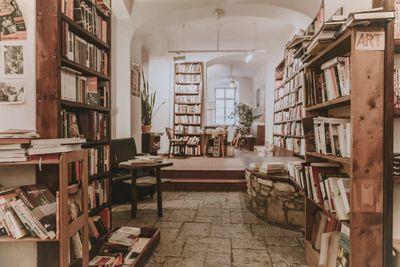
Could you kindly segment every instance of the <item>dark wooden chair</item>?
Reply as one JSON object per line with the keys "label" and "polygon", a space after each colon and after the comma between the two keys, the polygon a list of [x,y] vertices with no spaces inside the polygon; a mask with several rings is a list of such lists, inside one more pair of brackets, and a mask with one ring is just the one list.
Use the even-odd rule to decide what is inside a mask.
{"label": "dark wooden chair", "polygon": [[188,141],[185,137],[183,132],[181,131],[170,128],[166,128],[166,134],[168,138],[169,142],[168,157],[169,159],[171,152],[171,148],[172,150],[176,147],[178,147],[179,155],[179,156],[186,157],[185,150]]}

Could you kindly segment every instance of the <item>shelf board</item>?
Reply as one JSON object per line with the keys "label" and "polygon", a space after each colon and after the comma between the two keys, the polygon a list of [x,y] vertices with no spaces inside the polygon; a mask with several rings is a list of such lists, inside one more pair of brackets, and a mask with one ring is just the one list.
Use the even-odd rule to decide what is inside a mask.
{"label": "shelf board", "polygon": [[103,204],[97,207],[90,210],[89,213],[89,217],[93,216],[97,214],[102,210],[106,208],[109,208],[110,207],[109,203],[103,203]]}
{"label": "shelf board", "polygon": [[343,56],[349,52],[350,52],[351,48],[351,32],[353,32],[349,30],[349,31],[344,32],[341,36],[332,42],[325,44],[326,46],[322,51],[318,53],[313,57],[306,63],[306,67],[318,67],[329,60],[339,56]]}
{"label": "shelf board", "polygon": [[343,106],[350,105],[351,101],[351,96],[343,96],[329,101],[311,106],[305,108],[306,112],[307,111],[325,110]]}
{"label": "shelf board", "polygon": [[175,92],[175,95],[200,95],[200,92]]}
{"label": "shelf board", "polygon": [[88,140],[85,144],[81,144],[84,146],[88,146],[101,145],[105,145],[110,143],[110,140]]}
{"label": "shelf board", "polygon": [[301,119],[292,119],[294,120],[290,120],[279,122],[274,122],[275,125],[283,124],[287,123],[296,122],[300,122],[303,120]]}
{"label": "shelf board", "polygon": [[42,239],[29,236],[18,239],[12,238],[14,237],[6,236],[0,236],[0,243],[5,242],[56,242],[60,241],[57,239],[48,239],[42,240]]}
{"label": "shelf board", "polygon": [[200,82],[175,82],[175,84],[191,85],[198,85],[202,83]]}
{"label": "shelf board", "polygon": [[199,102],[187,103],[176,102],[175,104],[180,105],[200,105],[203,103]]}
{"label": "shelf board", "polygon": [[82,74],[90,76],[95,76],[103,80],[110,81],[110,77],[108,76],[91,69],[78,63],[68,59],[62,56],[61,61],[62,66],[64,66],[75,70],[82,73]]}
{"label": "shelf board", "polygon": [[201,123],[173,123],[176,125],[186,125],[197,126],[201,126]]}
{"label": "shelf board", "polygon": [[38,164],[45,165],[55,165],[59,164],[59,160],[57,159],[45,159],[41,161],[37,160],[31,160],[20,162],[4,162],[0,163],[0,166],[10,166],[35,165],[40,165]]}
{"label": "shelf board", "polygon": [[175,72],[175,74],[179,74],[190,75],[200,75],[203,73],[199,72]]}
{"label": "shelf board", "polygon": [[64,107],[83,110],[93,110],[101,112],[105,112],[109,113],[110,111],[110,109],[105,107],[90,105],[78,102],[71,101],[67,100],[61,100],[61,105]]}
{"label": "shelf board", "polygon": [[351,158],[341,157],[334,156],[332,155],[325,155],[320,153],[314,152],[306,152],[306,155],[312,157],[323,159],[327,160],[344,164],[349,165],[351,164]]}
{"label": "shelf board", "polygon": [[106,50],[110,50],[110,45],[105,42],[92,33],[85,29],[77,23],[64,14],[61,14],[61,19],[66,22],[70,25],[70,30],[74,33],[80,37],[102,49]]}
{"label": "shelf board", "polygon": [[175,113],[175,115],[201,115],[201,113],[191,113],[187,112],[189,113],[181,112],[183,113]]}
{"label": "shelf board", "polygon": [[90,175],[89,178],[89,182],[91,182],[97,180],[106,178],[111,175],[111,172],[109,171],[107,172],[101,173],[93,175]]}
{"label": "shelf board", "polygon": [[306,137],[304,136],[289,135],[281,134],[273,134],[274,136],[285,137],[290,138],[303,139]]}

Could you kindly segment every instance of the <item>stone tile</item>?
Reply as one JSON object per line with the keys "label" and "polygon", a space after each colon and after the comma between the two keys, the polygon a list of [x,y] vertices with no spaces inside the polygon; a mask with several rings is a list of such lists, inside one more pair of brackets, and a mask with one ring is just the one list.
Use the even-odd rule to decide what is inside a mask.
{"label": "stone tile", "polygon": [[194,220],[194,222],[207,223],[209,223],[213,225],[221,225],[222,223],[222,217],[217,217],[201,216],[196,216]]}
{"label": "stone tile", "polygon": [[177,222],[161,221],[157,221],[154,225],[154,227],[164,229],[162,228],[173,229],[180,229],[182,227],[183,223],[184,222]]}
{"label": "stone tile", "polygon": [[233,260],[233,266],[247,266],[256,267],[260,266],[267,267],[271,267],[272,265],[270,261],[270,258],[268,253],[267,250],[262,250],[240,249],[234,249],[232,250]]}
{"label": "stone tile", "polygon": [[231,265],[231,255],[229,254],[223,254],[211,253],[207,253],[206,257],[205,266],[208,267],[230,267]]}
{"label": "stone tile", "polygon": [[267,248],[263,240],[250,239],[246,238],[232,238],[232,248],[235,249],[251,249],[255,250],[259,249],[266,250]]}
{"label": "stone tile", "polygon": [[227,201],[227,197],[224,195],[207,195],[205,200],[204,201],[205,204],[207,204],[219,202],[225,202]]}
{"label": "stone tile", "polygon": [[181,207],[183,208],[181,209],[195,209],[197,210],[200,205],[203,204],[203,200],[199,199],[186,199],[188,200],[184,200],[184,201]]}
{"label": "stone tile", "polygon": [[153,255],[149,258],[148,263],[155,264],[157,264],[162,265],[165,261],[167,257],[165,256],[155,255]]}
{"label": "stone tile", "polygon": [[148,216],[146,216],[139,214],[138,213],[136,219],[132,219],[128,221],[125,225],[128,226],[153,226],[157,220],[157,216],[152,216],[154,215]]}
{"label": "stone tile", "polygon": [[162,193],[163,199],[164,200],[182,200],[187,196],[187,192],[172,192],[166,191]]}
{"label": "stone tile", "polygon": [[194,258],[188,257],[186,258],[168,257],[165,262],[163,266],[164,267],[203,267],[204,265],[204,260],[205,259],[201,260]]}
{"label": "stone tile", "polygon": [[185,200],[204,200],[206,197],[206,192],[188,192],[186,196],[185,195]]}
{"label": "stone tile", "polygon": [[304,265],[305,263],[304,252],[304,248],[300,247],[269,247],[268,250],[270,254],[271,259],[273,263],[278,263],[283,264],[283,263],[295,265]]}
{"label": "stone tile", "polygon": [[176,240],[180,231],[178,230],[180,229],[176,229],[164,228],[165,229],[161,229],[161,235],[160,239],[164,242],[171,242]]}
{"label": "stone tile", "polygon": [[192,210],[182,210],[178,209],[172,211],[168,218],[168,221],[185,222],[191,222],[193,221],[195,216],[196,216],[196,211]]}
{"label": "stone tile", "polygon": [[184,201],[185,200],[182,199],[178,200],[163,200],[163,208],[177,209],[181,208],[182,205]]}
{"label": "stone tile", "polygon": [[183,252],[184,253],[188,254],[197,252],[212,253],[230,254],[231,252],[231,243],[230,239],[226,238],[219,238],[203,237],[199,238],[193,237],[188,237]]}
{"label": "stone tile", "polygon": [[285,236],[290,237],[296,237],[301,238],[303,237],[303,233],[296,231],[289,230],[285,229],[281,229],[281,232],[284,233]]}
{"label": "stone tile", "polygon": [[172,242],[165,242],[161,241],[155,250],[154,254],[160,256],[180,257],[183,249],[184,243],[183,241],[179,240]]}
{"label": "stone tile", "polygon": [[283,229],[282,229],[278,227],[267,224],[260,224],[258,225],[252,225],[253,234],[256,236],[264,236],[271,237],[269,236],[278,237],[285,237],[285,234],[283,233]]}
{"label": "stone tile", "polygon": [[229,217],[230,215],[230,211],[225,209],[219,209],[203,208],[199,208],[197,212],[197,215],[200,216],[204,216],[215,217],[213,216],[222,217]]}
{"label": "stone tile", "polygon": [[302,265],[294,264],[281,263],[283,262],[279,263],[273,263],[273,265],[271,266],[276,267],[310,267],[307,265],[300,264]]}
{"label": "stone tile", "polygon": [[205,237],[210,235],[210,224],[206,223],[184,223],[184,224],[182,227],[180,234],[180,238],[185,238],[191,236],[201,237]]}
{"label": "stone tile", "polygon": [[246,205],[244,203],[240,202],[233,202],[227,201],[229,202],[224,202],[221,204],[221,208],[224,209],[229,209],[240,210],[246,208]]}
{"label": "stone tile", "polygon": [[153,263],[147,262],[149,263],[145,264],[145,267],[162,267],[163,265],[164,264],[157,263]]}
{"label": "stone tile", "polygon": [[199,205],[199,208],[212,209],[221,209],[223,203],[224,203],[226,202],[221,203],[223,202],[218,202],[208,203],[204,202]]}
{"label": "stone tile", "polygon": [[260,221],[257,217],[257,216],[250,212],[242,211],[238,212],[234,211],[235,212],[231,212],[231,223],[250,224],[256,224],[260,223]]}
{"label": "stone tile", "polygon": [[278,237],[270,236],[265,238],[265,242],[267,246],[290,247],[300,247],[301,245],[301,244],[297,238],[287,237]]}
{"label": "stone tile", "polygon": [[248,226],[241,224],[232,224],[228,225],[228,224],[224,225],[224,224],[221,226],[211,226],[211,236],[213,237],[234,238],[252,238],[251,228]]}

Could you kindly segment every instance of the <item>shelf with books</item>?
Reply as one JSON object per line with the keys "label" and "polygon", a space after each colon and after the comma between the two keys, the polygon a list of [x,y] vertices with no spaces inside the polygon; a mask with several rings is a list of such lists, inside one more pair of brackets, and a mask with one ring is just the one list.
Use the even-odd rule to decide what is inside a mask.
{"label": "shelf with books", "polygon": [[101,112],[109,113],[110,111],[110,109],[105,107],[90,105],[78,102],[66,100],[61,99],[61,104],[63,107],[67,107],[71,109],[72,110],[93,110]]}
{"label": "shelf with books", "polygon": [[76,34],[78,36],[94,44],[100,48],[107,50],[110,50],[110,45],[106,43],[102,40],[85,29],[67,16],[63,14],[60,15],[61,19],[69,24],[70,28],[70,30]]}
{"label": "shelf with books", "polygon": [[104,179],[108,179],[111,174],[111,172],[107,171],[109,172],[98,173],[100,174],[90,175],[89,178],[89,182],[91,182],[97,180]]}
{"label": "shelf with books", "polygon": [[275,132],[274,136],[286,137],[291,138],[303,139],[306,137],[304,136],[289,135],[283,134],[276,134]]}
{"label": "shelf with books", "polygon": [[37,237],[23,237],[19,239],[16,239],[12,237],[3,235],[4,236],[0,236],[0,243],[5,242],[59,242],[59,239],[47,239],[43,240]]}
{"label": "shelf with books", "polygon": [[400,176],[393,176],[393,182],[396,184],[400,184]]}
{"label": "shelf with books", "polygon": [[91,69],[83,65],[68,59],[64,57],[62,57],[61,60],[61,65],[75,70],[80,72],[86,75],[91,76],[96,76],[101,79],[103,80],[110,81],[110,76],[106,75]]}
{"label": "shelf with books", "polygon": [[103,204],[97,207],[90,210],[89,212],[89,216],[93,216],[96,215],[104,209],[108,208],[112,208],[111,207],[110,203],[103,203]]}

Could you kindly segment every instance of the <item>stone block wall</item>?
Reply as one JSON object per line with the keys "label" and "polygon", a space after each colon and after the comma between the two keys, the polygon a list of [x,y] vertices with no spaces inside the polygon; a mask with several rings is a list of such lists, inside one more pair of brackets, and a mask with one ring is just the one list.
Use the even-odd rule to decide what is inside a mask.
{"label": "stone block wall", "polygon": [[286,182],[280,181],[275,181],[271,179],[262,178],[246,170],[247,189],[250,199],[252,210],[260,217],[273,224],[285,227],[290,229],[302,231],[304,230],[305,215],[304,212],[304,193],[292,185],[290,181]]}

